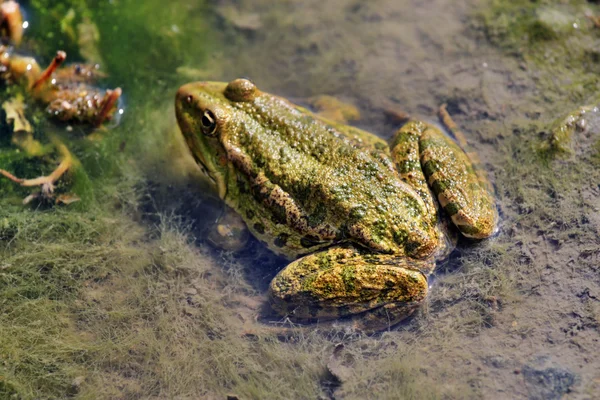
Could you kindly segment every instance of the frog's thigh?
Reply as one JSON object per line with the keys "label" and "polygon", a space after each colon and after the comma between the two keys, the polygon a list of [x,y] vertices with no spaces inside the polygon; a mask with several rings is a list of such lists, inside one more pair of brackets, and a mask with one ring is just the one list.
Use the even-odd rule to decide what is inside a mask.
{"label": "frog's thigh", "polygon": [[[395,309],[404,311],[394,316],[394,323],[411,313],[425,298],[427,291],[427,276],[433,267],[432,263],[379,254],[363,254],[353,247],[336,247],[306,256],[291,263],[278,274],[271,283],[270,289],[273,308],[281,314],[286,314],[298,319],[307,320],[321,319],[328,320],[369,311],[376,316],[378,308],[396,305]],[[390,313],[383,312],[388,323]]]}
{"label": "frog's thigh", "polygon": [[429,186],[441,205],[461,232],[466,236],[476,238],[483,238],[491,236],[496,231],[497,213],[494,199],[489,190],[487,179],[477,172],[473,163],[465,152],[447,136],[434,126],[419,122],[411,122],[401,130],[419,132],[419,162]]}
{"label": "frog's thigh", "polygon": [[416,191],[425,203],[433,224],[437,224],[437,207],[428,185],[420,163],[419,150],[419,140],[427,125],[423,123],[416,122],[412,122],[403,126],[396,134],[390,145],[392,159],[396,165],[400,178]]}

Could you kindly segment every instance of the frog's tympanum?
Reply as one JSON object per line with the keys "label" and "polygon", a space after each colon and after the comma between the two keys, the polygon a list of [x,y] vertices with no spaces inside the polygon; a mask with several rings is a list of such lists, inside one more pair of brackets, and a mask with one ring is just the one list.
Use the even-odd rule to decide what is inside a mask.
{"label": "frog's tympanum", "polygon": [[488,181],[458,145],[432,125],[416,121],[410,122],[399,130],[390,145],[372,134],[353,127],[326,120],[277,96],[262,92],[249,80],[239,79],[229,83],[201,82],[184,85],[177,93],[176,110],[179,125],[194,158],[216,187],[220,197],[240,215],[253,235],[276,253],[292,260],[270,283],[273,310],[300,320],[323,320],[360,314],[361,325],[389,326],[410,314],[424,299],[428,290],[427,278],[435,267],[435,261],[447,256],[451,245],[435,199],[464,236],[480,239],[492,236],[496,229],[497,212]]}

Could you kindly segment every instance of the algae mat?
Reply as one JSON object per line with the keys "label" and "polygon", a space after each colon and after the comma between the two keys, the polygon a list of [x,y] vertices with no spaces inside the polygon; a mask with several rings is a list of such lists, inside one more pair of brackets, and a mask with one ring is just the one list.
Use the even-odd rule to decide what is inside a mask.
{"label": "algae mat", "polygon": [[[468,398],[593,399],[600,391],[600,186],[600,128],[593,113],[581,118],[580,107],[597,105],[600,33],[595,18],[600,12],[595,2],[579,1],[370,1],[215,1],[192,4],[186,1],[106,2],[66,1],[58,5],[39,0],[25,3],[31,25],[27,49],[47,61],[58,47],[65,48],[73,61],[86,57],[78,39],[82,23],[98,28],[97,48],[109,76],[106,85],[121,86],[127,96],[122,123],[98,138],[60,133],[82,164],[73,189],[84,201],[65,207],[23,207],[19,202],[28,192],[2,181],[0,207],[0,397],[13,398],[338,398],[376,398],[405,399]],[[417,315],[394,329],[374,336],[362,336],[345,331],[322,333],[313,327],[301,328],[282,336],[271,333],[269,323],[255,321],[265,298],[265,286],[283,263],[254,245],[237,255],[215,251],[203,241],[207,221],[219,211],[213,198],[201,196],[204,188],[174,129],[172,101],[177,86],[187,81],[202,79],[225,80],[248,75],[263,89],[302,102],[315,95],[329,94],[360,107],[362,118],[355,124],[388,138],[397,126],[392,117],[397,110],[432,121],[438,105],[445,102],[493,178],[502,217],[499,237],[480,243],[463,242],[436,276],[428,303]],[[21,159],[2,126],[1,158],[20,173],[34,173],[52,165],[52,160]],[[573,111],[578,117],[564,122]]]}

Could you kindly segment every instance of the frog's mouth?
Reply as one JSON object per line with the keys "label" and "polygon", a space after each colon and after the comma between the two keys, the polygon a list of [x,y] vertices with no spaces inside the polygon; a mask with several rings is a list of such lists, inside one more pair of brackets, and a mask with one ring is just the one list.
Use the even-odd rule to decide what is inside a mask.
{"label": "frog's mouth", "polygon": [[207,143],[196,135],[188,135],[183,133],[189,148],[197,164],[200,168],[203,174],[207,177],[217,190],[218,194],[221,199],[225,199],[226,193],[226,170],[224,171],[216,167],[216,161],[212,155],[212,149]]}
{"label": "frog's mouth", "polygon": [[196,162],[198,166],[199,166],[202,173],[208,178],[209,178],[213,185],[217,186],[217,182],[215,178],[210,174],[207,167],[202,160],[196,157],[195,158]]}
{"label": "frog's mouth", "polygon": [[204,134],[198,122],[205,108],[198,102],[198,92],[203,86],[196,83],[182,86],[177,92],[175,103],[175,114],[182,134],[191,153],[202,172],[210,181],[216,189],[221,199],[225,199],[227,192],[227,181],[228,169],[225,163],[219,161],[223,159],[221,148],[220,150],[221,145],[218,138]]}

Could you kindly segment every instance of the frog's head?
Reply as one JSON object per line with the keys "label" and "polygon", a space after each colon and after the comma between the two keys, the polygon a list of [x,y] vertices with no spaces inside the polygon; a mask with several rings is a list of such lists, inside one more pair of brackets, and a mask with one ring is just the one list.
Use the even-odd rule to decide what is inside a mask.
{"label": "frog's head", "polygon": [[226,150],[223,145],[223,139],[231,129],[232,123],[235,119],[235,109],[230,105],[234,102],[251,101],[258,91],[253,83],[245,79],[238,79],[229,83],[215,82],[197,82],[186,84],[179,89],[176,96],[175,106],[178,123],[183,135],[192,154],[204,173],[216,184],[220,197],[224,198],[226,194],[227,182],[229,168]]}

